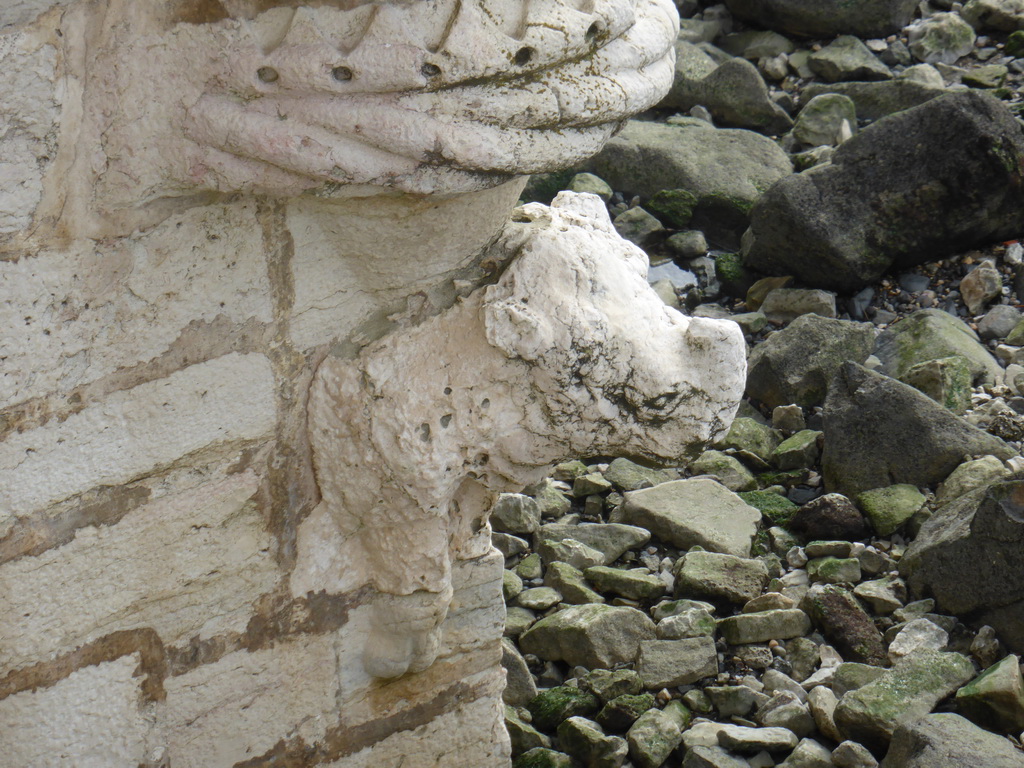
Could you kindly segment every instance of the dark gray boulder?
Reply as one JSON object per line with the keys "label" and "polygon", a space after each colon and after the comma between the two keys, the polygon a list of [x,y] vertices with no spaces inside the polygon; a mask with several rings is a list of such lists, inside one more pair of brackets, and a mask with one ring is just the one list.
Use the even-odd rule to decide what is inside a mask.
{"label": "dark gray boulder", "polygon": [[824,422],[823,470],[827,491],[849,495],[896,484],[927,485],[944,480],[963,460],[963,456],[990,454],[1006,460],[1016,452],[1001,440],[973,426],[912,387],[853,363],[844,363],[831,383],[823,412]]}
{"label": "dark gray boulder", "polygon": [[872,325],[821,317],[809,314],[798,318],[785,328],[772,334],[767,341],[754,349],[749,358],[746,391],[748,395],[771,407],[794,403],[807,407],[821,404],[824,400],[829,383],[840,366],[847,361],[863,363],[870,354],[875,343],[875,334]]}
{"label": "dark gray boulder", "polygon": [[1024,568],[1021,563],[1021,554],[1024,550],[1024,481],[1010,481],[975,490],[942,507],[924,523],[918,535],[901,560],[900,571],[914,595],[934,597],[938,606],[962,619],[992,626],[1006,645],[1016,652],[1024,652]]}
{"label": "dark gray boulder", "polygon": [[725,0],[730,11],[740,18],[780,32],[813,37],[829,37],[841,34],[850,34],[865,37],[882,37],[897,32],[911,20],[917,5],[916,0],[861,0],[855,3],[848,0]]}
{"label": "dark gray boulder", "polygon": [[768,274],[793,275],[812,286],[852,293],[894,268],[905,268],[984,243],[1006,239],[1019,233],[1024,223],[1024,135],[1010,111],[992,96],[973,90],[947,94],[914,108],[885,118],[866,128],[834,151],[832,162],[780,180],[761,196],[751,211],[751,226],[743,238],[742,256],[746,267]]}
{"label": "dark gray boulder", "polygon": [[1009,740],[980,728],[964,718],[952,713],[936,713],[898,726],[893,734],[888,751],[881,764],[881,768],[963,768],[970,765],[979,768],[1024,768],[1024,754],[1013,746]]}
{"label": "dark gray boulder", "polygon": [[811,83],[803,90],[802,99],[806,103],[820,95],[829,94],[838,94],[847,96],[853,101],[859,119],[874,121],[892,114],[915,107],[946,93],[944,88],[927,85],[910,79],[900,78],[886,81],[876,81],[828,83]]}

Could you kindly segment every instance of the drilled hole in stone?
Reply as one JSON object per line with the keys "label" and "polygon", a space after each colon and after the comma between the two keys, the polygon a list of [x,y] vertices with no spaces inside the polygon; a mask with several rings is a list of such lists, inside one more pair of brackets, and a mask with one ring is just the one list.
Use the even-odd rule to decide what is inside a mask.
{"label": "drilled hole in stone", "polygon": [[602,28],[601,24],[599,22],[595,22],[590,25],[585,34],[585,38],[587,42],[593,42],[601,32]]}
{"label": "drilled hole in stone", "polygon": [[532,47],[523,47],[515,54],[514,59],[515,64],[522,66],[528,64],[533,58],[535,51]]}
{"label": "drilled hole in stone", "polygon": [[336,81],[343,82],[351,80],[353,77],[353,72],[350,68],[343,66],[337,66],[332,71],[332,76]]}
{"label": "drilled hole in stone", "polygon": [[265,83],[271,83],[276,82],[279,78],[279,73],[274,68],[265,66],[258,69],[257,72],[257,76],[259,80]]}
{"label": "drilled hole in stone", "polygon": [[435,77],[441,74],[441,69],[436,64],[430,63],[424,63],[421,69],[422,74],[426,77],[431,78]]}

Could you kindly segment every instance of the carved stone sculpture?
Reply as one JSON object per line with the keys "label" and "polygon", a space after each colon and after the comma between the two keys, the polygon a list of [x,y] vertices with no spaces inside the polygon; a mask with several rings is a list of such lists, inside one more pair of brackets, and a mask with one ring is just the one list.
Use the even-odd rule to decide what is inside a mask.
{"label": "carved stone sculpture", "polygon": [[501,562],[490,542],[486,514],[497,491],[517,490],[563,456],[612,452],[679,462],[727,425],[743,384],[742,342],[734,326],[667,311],[646,285],[644,255],[616,237],[600,202],[565,195],[551,208],[528,206],[508,221],[528,173],[564,168],[597,149],[625,118],[657,102],[670,85],[677,24],[671,0],[1,0],[0,13],[0,323],[0,675],[0,753],[9,763],[194,768],[327,767],[502,768],[510,763],[501,705]]}
{"label": "carved stone sculpture", "polygon": [[649,461],[685,463],[730,424],[744,387],[745,346],[736,324],[686,316],[666,307],[646,281],[647,255],[617,235],[598,197],[560,193],[550,208],[528,204],[494,247],[509,264],[499,281],[406,333],[389,335],[350,360],[329,356],[319,367],[310,400],[310,431],[322,501],[312,518],[326,514],[338,526],[340,553],[334,562],[315,557],[316,542],[300,540],[300,560],[292,588],[301,593],[331,578],[330,568],[340,571],[348,589],[369,582],[377,592],[373,632],[366,641],[365,665],[372,675],[390,678],[431,665],[451,596],[450,559],[486,524],[485,515],[497,493],[521,488],[554,462],[576,455],[632,455]]}
{"label": "carved stone sculpture", "polygon": [[140,0],[110,0],[104,12],[91,12],[84,3],[66,12],[84,14],[74,30],[101,38],[101,54],[90,63],[82,140],[101,151],[78,158],[71,172],[94,184],[91,227],[99,231],[131,229],[184,203],[206,202],[211,195],[240,192],[289,196],[306,193],[335,198],[378,194],[383,189],[419,194],[464,193],[491,187],[521,175],[565,167],[598,151],[622,120],[656,102],[672,82],[675,9],[669,0],[428,0],[363,4],[346,0]]}

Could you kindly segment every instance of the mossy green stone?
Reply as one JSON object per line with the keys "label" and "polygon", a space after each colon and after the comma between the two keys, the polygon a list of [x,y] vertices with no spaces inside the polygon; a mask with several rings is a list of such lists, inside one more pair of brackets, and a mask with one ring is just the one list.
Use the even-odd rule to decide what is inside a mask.
{"label": "mossy green stone", "polygon": [[974,676],[974,667],[969,659],[958,653],[924,649],[902,659],[891,669],[872,682],[846,694],[835,709],[835,722],[844,736],[862,743],[872,749],[884,750],[895,729],[900,722],[917,718],[929,713],[936,704]]}
{"label": "mossy green stone", "polygon": [[792,470],[810,467],[817,463],[820,451],[818,445],[823,433],[819,431],[806,429],[798,432],[780,443],[774,451],[771,457],[773,464],[782,470]]}
{"label": "mossy green stone", "polygon": [[1009,35],[1005,44],[1004,53],[1009,56],[1020,57],[1024,54],[1024,30],[1016,30]]}
{"label": "mossy green stone", "polygon": [[513,763],[513,768],[574,768],[573,760],[569,755],[546,748],[537,747],[518,756]]}
{"label": "mossy green stone", "polygon": [[845,583],[857,583],[861,577],[861,572],[859,560],[855,558],[839,558],[830,556],[817,558],[808,562],[807,567],[808,577],[812,583],[840,584]]}
{"label": "mossy green stone", "polygon": [[1006,66],[996,64],[992,64],[969,70],[962,75],[961,82],[970,87],[988,89],[998,88],[1003,85],[1008,75],[1008,70]]}
{"label": "mossy green stone", "polygon": [[509,735],[513,755],[517,755],[537,747],[551,747],[551,739],[537,730],[534,726],[522,719],[516,709],[508,705],[504,705],[504,718],[506,729]]}
{"label": "mossy green stone", "polygon": [[903,375],[902,381],[918,390],[956,414],[963,414],[970,405],[972,392],[972,376],[970,362],[960,354],[949,357],[926,361],[914,366]]}
{"label": "mossy green stone", "polygon": [[752,473],[737,458],[715,450],[707,450],[690,465],[690,471],[695,475],[709,475],[717,478],[725,487],[734,492],[749,491],[757,488],[757,482]]}
{"label": "mossy green stone", "polygon": [[978,677],[957,691],[956,700],[959,710],[981,725],[1019,734],[1024,727],[1024,682],[1020,668],[1020,657],[1010,654],[989,668]]}
{"label": "mossy green stone", "polygon": [[586,715],[597,711],[600,705],[599,699],[591,693],[569,686],[558,686],[540,692],[536,697],[527,704],[527,708],[532,716],[534,727],[547,731],[553,730],[563,721],[569,717]]}
{"label": "mossy green stone", "polygon": [[677,229],[685,228],[689,223],[698,202],[698,197],[692,192],[682,189],[671,189],[660,191],[653,195],[645,206],[652,213],[665,225]]}
{"label": "mossy green stone", "polygon": [[521,199],[525,202],[538,202],[549,204],[556,195],[561,191],[568,189],[571,180],[575,174],[572,168],[564,171],[531,175],[521,195]]}
{"label": "mossy green stone", "polygon": [[515,573],[506,569],[503,573],[503,585],[502,583],[504,601],[508,602],[514,599],[523,591],[524,587],[522,578]]}
{"label": "mossy green stone", "polygon": [[914,486],[905,483],[863,492],[856,497],[856,502],[868,518],[878,535],[886,536],[894,532],[917,512],[924,504],[926,500],[923,494]]}
{"label": "mossy green stone", "polygon": [[629,460],[624,458],[615,458],[604,473],[604,478],[615,486],[624,491],[632,491],[654,486],[672,479],[665,471],[645,467]]}
{"label": "mossy green stone", "polygon": [[764,517],[773,524],[784,528],[788,526],[799,507],[784,496],[768,491],[750,491],[737,494],[747,503],[760,511]]}
{"label": "mossy green stone", "polygon": [[610,700],[599,712],[596,717],[597,721],[604,727],[612,730],[621,731],[628,729],[643,713],[654,707],[656,701],[654,695],[650,693],[642,693],[640,694],[624,694]]}
{"label": "mossy green stone", "polygon": [[611,592],[625,598],[635,600],[652,600],[660,596],[664,593],[666,586],[658,577],[647,572],[636,572],[605,566],[594,566],[584,570],[585,577],[601,592]]}
{"label": "mossy green stone", "polygon": [[781,441],[781,433],[750,418],[737,418],[733,422],[728,433],[715,446],[722,449],[732,448],[738,450],[748,451],[767,462],[775,449]]}
{"label": "mossy green stone", "polygon": [[535,553],[531,553],[523,558],[515,567],[515,572],[522,580],[530,580],[543,577],[543,568],[540,556]]}

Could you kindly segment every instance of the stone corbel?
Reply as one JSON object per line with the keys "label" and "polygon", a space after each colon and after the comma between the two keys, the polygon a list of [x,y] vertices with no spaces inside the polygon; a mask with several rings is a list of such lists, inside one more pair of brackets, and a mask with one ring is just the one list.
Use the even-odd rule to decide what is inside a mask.
{"label": "stone corbel", "polygon": [[[486,528],[486,511],[499,492],[522,489],[556,461],[577,455],[628,455],[650,462],[685,463],[729,426],[745,383],[745,344],[734,322],[686,317],[665,305],[646,281],[647,255],[617,235],[602,202],[594,196],[560,193],[550,208],[533,203],[521,209],[494,248],[509,265],[499,281],[409,331],[384,337],[351,359],[328,356],[316,374],[309,405],[310,436],[323,500],[299,537],[299,561],[291,584],[294,594],[369,584],[374,591],[372,630],[365,644],[364,666],[372,676],[388,678],[423,669],[434,662],[451,596],[451,558],[476,533]],[[337,537],[326,542],[314,533],[328,519]]]}

